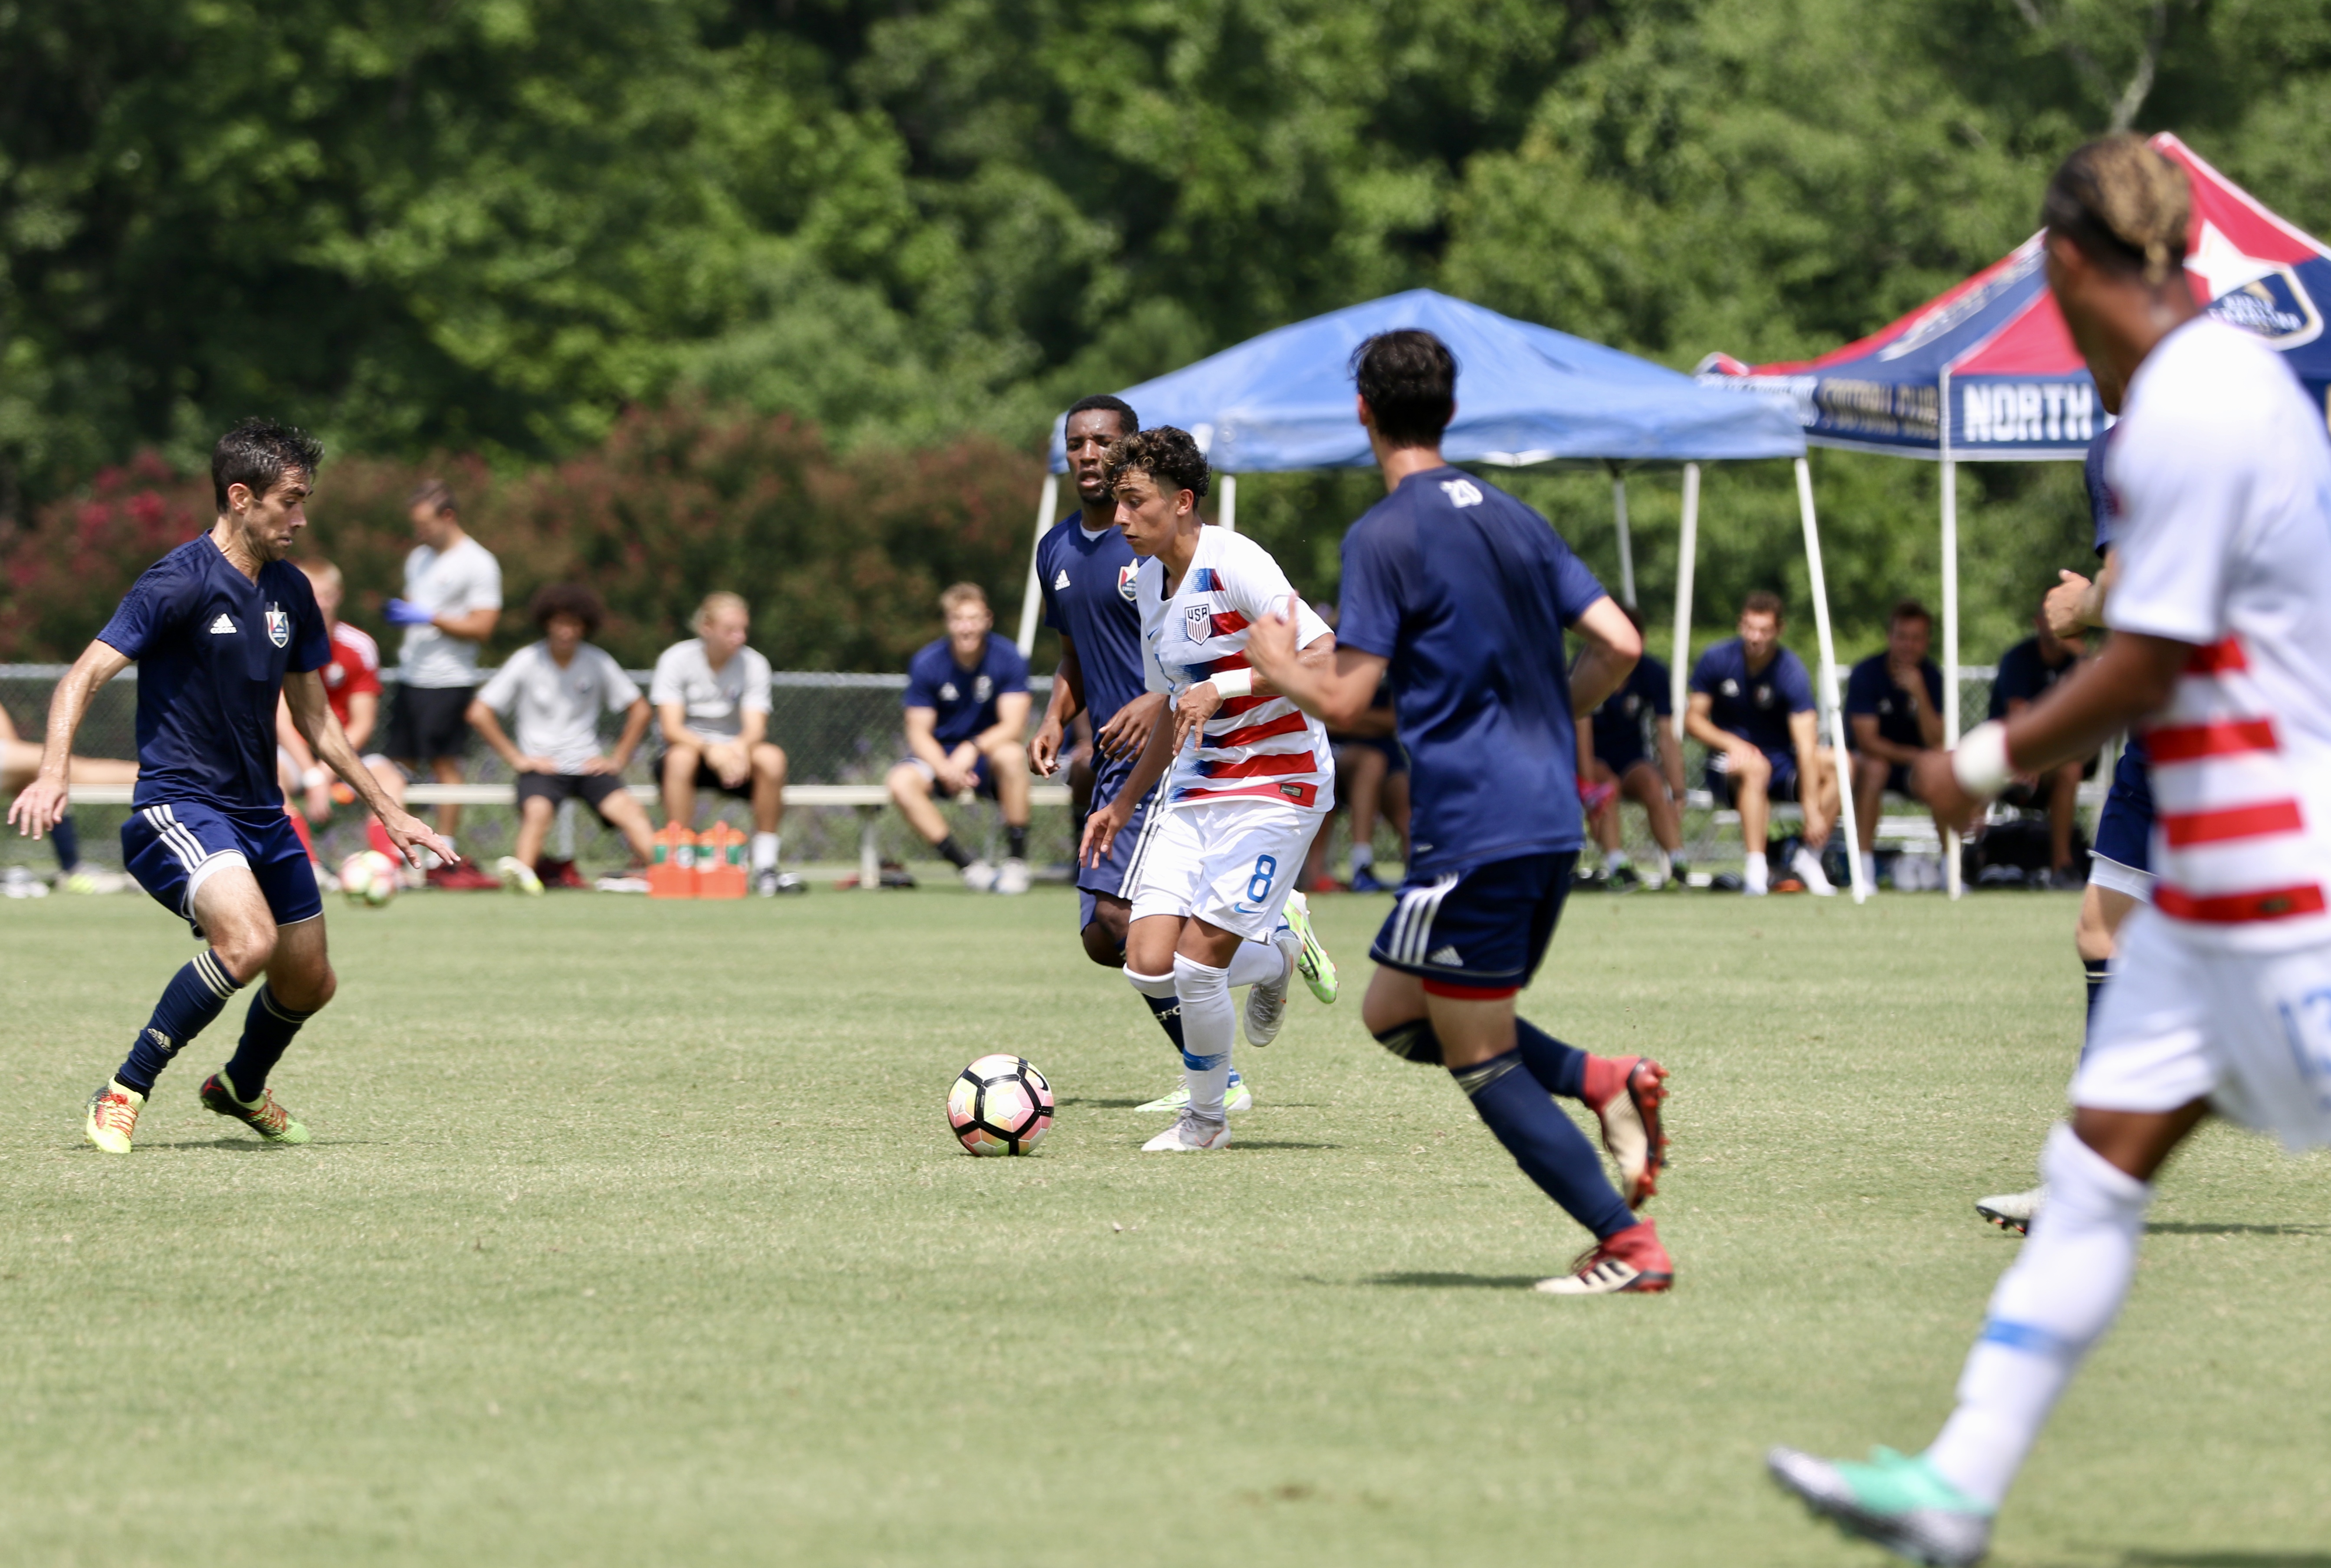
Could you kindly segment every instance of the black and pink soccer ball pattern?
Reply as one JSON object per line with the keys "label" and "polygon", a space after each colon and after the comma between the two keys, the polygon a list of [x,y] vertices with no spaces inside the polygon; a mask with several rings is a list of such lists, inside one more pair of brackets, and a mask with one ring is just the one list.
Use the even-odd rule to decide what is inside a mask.
{"label": "black and pink soccer ball pattern", "polygon": [[1054,1116],[1054,1097],[1046,1078],[1025,1060],[1002,1052],[979,1058],[966,1068],[951,1088],[947,1105],[951,1130],[967,1151],[978,1156],[1031,1154],[1050,1132]]}

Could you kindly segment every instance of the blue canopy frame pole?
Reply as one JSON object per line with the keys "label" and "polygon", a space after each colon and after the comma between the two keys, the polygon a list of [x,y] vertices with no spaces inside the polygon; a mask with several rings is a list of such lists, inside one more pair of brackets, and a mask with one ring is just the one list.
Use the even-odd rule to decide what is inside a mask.
{"label": "blue canopy frame pole", "polygon": [[[1955,461],[1951,442],[1951,375],[1946,366],[1939,377],[1938,466],[1940,488],[1940,542],[1944,634],[1943,659],[1946,695],[1943,717],[1946,750],[1955,749],[1960,732],[1960,698],[1957,533],[1955,494]],[[1964,874],[1958,833],[1948,831],[1942,837],[1947,897],[1955,901],[1964,894]]]}
{"label": "blue canopy frame pole", "polygon": [[1621,568],[1622,603],[1630,610],[1637,607],[1637,599],[1624,474],[1621,466],[1613,463],[1612,469],[1616,539]]}
{"label": "blue canopy frame pole", "polygon": [[1032,653],[1038,623],[1041,598],[1036,548],[1056,520],[1059,494],[1059,477],[1048,472],[1041,491],[1034,536],[1021,610],[1017,647],[1023,659]]}
{"label": "blue canopy frame pole", "polygon": [[1237,475],[1231,473],[1219,474],[1219,498],[1217,510],[1219,525],[1227,532],[1237,533],[1236,511],[1237,506]]}
{"label": "blue canopy frame pole", "polygon": [[1684,738],[1688,696],[1687,691],[1700,487],[1700,469],[1698,463],[1684,464],[1676,594],[1673,656],[1670,670],[1672,729],[1679,745]]}
{"label": "blue canopy frame pole", "polygon": [[[1802,456],[1794,460],[1811,587],[1814,603],[1820,661],[1816,712],[1827,721],[1841,794],[1841,821],[1832,831],[1846,832],[1852,898],[1859,905],[1870,896],[1856,833],[1851,761],[1837,685],[1837,666],[1827,600],[1809,464]],[[1813,787],[1814,781],[1805,780],[1803,787]]]}

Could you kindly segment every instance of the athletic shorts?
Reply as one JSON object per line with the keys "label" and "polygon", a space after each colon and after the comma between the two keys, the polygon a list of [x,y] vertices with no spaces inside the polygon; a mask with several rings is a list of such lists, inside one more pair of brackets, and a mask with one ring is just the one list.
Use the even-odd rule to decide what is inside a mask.
{"label": "athletic shorts", "polygon": [[476,687],[419,688],[398,686],[387,727],[387,752],[393,758],[421,763],[438,757],[461,757],[467,754],[471,733],[465,713],[476,692]]}
{"label": "athletic shorts", "polygon": [[[973,768],[975,781],[972,792],[975,795],[993,800],[998,799],[996,784],[988,757],[983,754],[975,759]],[[936,787],[937,784],[936,770],[920,757],[909,756],[901,760],[903,765],[913,767]]]}
{"label": "athletic shorts", "polygon": [[620,777],[611,774],[581,774],[528,773],[519,774],[516,781],[516,802],[522,807],[528,799],[547,799],[554,807],[579,795],[604,818],[605,802],[625,787]]}
{"label": "athletic shorts", "polygon": [[2098,824],[2089,879],[2093,883],[2150,904],[2154,880],[2149,870],[2150,841],[2155,813],[2145,755],[2140,744],[2133,740],[2122,750]]}
{"label": "athletic shorts", "polygon": [[[727,785],[717,771],[700,758],[694,777],[694,785],[699,791],[709,791],[739,800],[750,800],[753,791],[753,780],[749,773],[744,782],[735,786]],[[655,760],[654,770],[658,780],[662,778],[667,753],[659,753]]]}
{"label": "athletic shorts", "polygon": [[1346,747],[1362,747],[1376,751],[1385,757],[1388,765],[1387,774],[1406,772],[1409,765],[1405,749],[1394,736],[1371,736],[1360,737],[1330,736],[1331,751],[1339,751]]}
{"label": "athletic shorts", "polygon": [[195,896],[209,877],[228,867],[243,867],[254,876],[279,927],[313,918],[322,914],[322,902],[311,861],[291,822],[281,807],[233,813],[199,803],[169,803],[133,810],[120,832],[126,870],[156,901],[187,921],[198,940],[205,936],[194,915]]}
{"label": "athletic shorts", "polygon": [[[1906,765],[1895,764],[1889,765],[1883,788],[1885,792],[1912,799],[1919,799],[1912,789],[1910,768]],[[1852,754],[1857,765],[1862,758],[1862,754],[1857,752]]]}
{"label": "athletic shorts", "polygon": [[1527,984],[1542,961],[1558,922],[1577,856],[1576,851],[1524,856],[1489,862],[1458,873],[1405,881],[1370,951],[1378,965],[1422,977],[1428,993],[1462,998],[1491,999],[1510,995]]}
{"label": "athletic shorts", "polygon": [[[1772,802],[1795,802],[1798,798],[1798,774],[1796,759],[1793,753],[1765,751],[1765,755],[1772,769],[1766,798]],[[1725,766],[1726,754],[1721,751],[1711,751],[1707,758],[1706,783],[1712,794],[1730,806],[1737,806],[1737,782],[1729,775]]]}
{"label": "athletic shorts", "polygon": [[1265,799],[1251,799],[1172,806],[1155,813],[1155,826],[1141,837],[1124,885],[1132,889],[1130,919],[1163,915],[1194,917],[1251,939],[1267,939],[1275,928],[1325,813]]}
{"label": "athletic shorts", "polygon": [[[1112,843],[1108,855],[1099,867],[1080,866],[1075,881],[1080,894],[1080,930],[1093,923],[1099,896],[1130,898],[1128,874],[1138,853],[1141,841],[1163,813],[1155,809],[1157,791],[1138,802]],[[1097,755],[1089,811],[1099,811],[1115,801],[1132,774],[1137,758]]]}
{"label": "athletic shorts", "polygon": [[2105,1110],[2166,1112],[2204,1097],[2227,1118],[2277,1137],[2293,1152],[2331,1143],[2331,942],[2284,953],[2232,952],[2196,944],[2176,921],[2147,907],[2133,911],[2119,929],[2111,982],[2105,987],[2088,1044],[2070,1090],[2073,1105]]}

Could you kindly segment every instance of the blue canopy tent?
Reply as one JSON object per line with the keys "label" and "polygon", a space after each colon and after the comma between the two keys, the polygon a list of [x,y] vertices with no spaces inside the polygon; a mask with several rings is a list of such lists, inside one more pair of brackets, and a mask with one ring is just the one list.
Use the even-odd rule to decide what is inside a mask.
{"label": "blue canopy tent", "polygon": [[[1843,750],[1834,703],[1834,657],[1803,433],[1793,413],[1760,399],[1734,396],[1632,356],[1424,289],[1388,296],[1284,327],[1120,393],[1148,425],[1173,424],[1191,432],[1218,473],[1220,525],[1235,529],[1238,474],[1375,465],[1365,434],[1356,420],[1347,364],[1352,351],[1371,335],[1397,328],[1423,328],[1447,342],[1460,364],[1458,410],[1441,448],[1453,462],[1518,467],[1554,462],[1599,462],[1612,472],[1620,555],[1622,601],[1632,607],[1636,594],[1623,481],[1626,467],[1651,461],[1685,465],[1679,607],[1689,606],[1702,461],[1794,458],[1822,664],[1824,716]],[[1040,540],[1058,514],[1058,477],[1066,471],[1063,416],[1054,426],[1035,531]],[[1032,648],[1040,599],[1032,553],[1018,637],[1023,653]],[[1674,669],[1679,714],[1689,652],[1688,609],[1677,618]]]}

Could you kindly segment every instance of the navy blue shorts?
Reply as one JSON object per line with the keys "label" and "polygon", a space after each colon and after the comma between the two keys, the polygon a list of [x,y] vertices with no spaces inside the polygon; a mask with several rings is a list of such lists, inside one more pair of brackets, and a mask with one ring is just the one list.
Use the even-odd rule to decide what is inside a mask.
{"label": "navy blue shorts", "polygon": [[1381,965],[1421,976],[1431,993],[1469,998],[1508,996],[1527,984],[1541,962],[1557,924],[1577,856],[1575,851],[1525,856],[1487,863],[1457,874],[1405,882],[1371,949],[1371,957]]}
{"label": "navy blue shorts", "polygon": [[1340,749],[1346,746],[1364,747],[1376,751],[1386,758],[1389,774],[1403,773],[1408,769],[1408,758],[1404,748],[1395,736],[1330,736],[1331,749]]}
{"label": "navy blue shorts", "polygon": [[[1795,802],[1798,798],[1798,772],[1794,753],[1765,751],[1765,755],[1772,769],[1766,798],[1772,802]],[[1736,806],[1736,782],[1718,765],[1725,754],[1719,752],[1710,752],[1706,774],[1707,784],[1712,794],[1727,806]]]}
{"label": "navy blue shorts", "polygon": [[159,903],[187,921],[198,939],[204,936],[192,909],[195,893],[213,873],[231,866],[244,866],[255,877],[279,927],[319,917],[324,908],[313,868],[292,824],[281,809],[233,813],[199,803],[171,803],[134,810],[120,832],[127,871]]}
{"label": "navy blue shorts", "polygon": [[2150,836],[2155,816],[2142,744],[2133,739],[2124,749],[2116,767],[2107,796],[2099,816],[2093,851],[2096,855],[2137,870],[2149,872]]}
{"label": "navy blue shorts", "polygon": [[[1137,804],[1124,827],[1118,834],[1105,860],[1098,867],[1080,867],[1076,883],[1080,892],[1080,930],[1090,925],[1095,917],[1099,895],[1130,899],[1125,884],[1141,840],[1150,822],[1157,791],[1154,791]],[[1137,757],[1115,757],[1098,754],[1089,810],[1098,812],[1115,801],[1132,774]]]}
{"label": "navy blue shorts", "polygon": [[1622,779],[1634,767],[1640,765],[1656,765],[1646,748],[1639,741],[1632,746],[1616,746],[1607,754],[1598,746],[1594,752],[1594,758],[1609,770],[1614,778]]}
{"label": "navy blue shorts", "polygon": [[[991,800],[998,799],[997,787],[989,759],[984,754],[975,758],[973,794]],[[901,760],[904,765],[914,768],[934,785],[934,798],[947,798],[937,791],[936,772],[931,765],[918,756],[909,756]]]}

